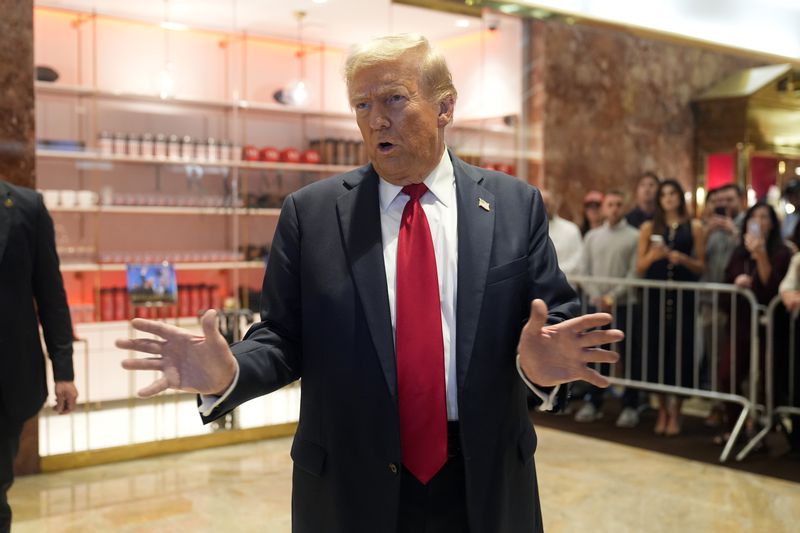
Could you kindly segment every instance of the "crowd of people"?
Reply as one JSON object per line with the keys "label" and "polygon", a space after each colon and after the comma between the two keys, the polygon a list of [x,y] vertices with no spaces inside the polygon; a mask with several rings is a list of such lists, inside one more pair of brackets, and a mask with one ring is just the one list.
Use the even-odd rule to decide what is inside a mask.
{"label": "crowd of people", "polygon": [[[776,405],[800,404],[799,376],[788,376],[789,359],[798,355],[789,351],[787,331],[800,306],[800,226],[794,213],[780,220],[773,206],[760,201],[747,208],[741,187],[731,183],[708,191],[703,211],[695,217],[690,211],[683,188],[676,179],[660,179],[654,172],[645,172],[637,182],[633,208],[626,213],[627,195],[622,190],[589,191],[583,199],[583,219],[580,226],[558,216],[560,201],[551,191],[543,193],[550,223],[550,233],[563,271],[581,293],[586,309],[614,313],[615,327],[626,331],[626,339],[615,347],[623,355],[618,375],[630,380],[731,393],[750,398],[751,306],[746,296],[710,290],[684,290],[632,287],[626,284],[594,282],[589,278],[639,278],[648,280],[729,284],[752,291],[760,315],[778,294],[783,304],[776,314],[775,380],[772,394]],[[675,436],[681,434],[681,396],[657,394],[656,435]],[[629,387],[623,391],[616,426],[626,428],[638,426],[640,413],[648,404],[641,391]],[[736,403],[715,405],[707,422],[719,428],[718,443],[725,444],[742,407]],[[590,422],[602,418],[605,390],[590,386],[574,416],[577,422]],[[765,402],[765,359],[767,335],[765,321],[759,321],[759,403]],[[792,179],[784,189],[785,202],[800,209],[800,180]],[[785,423],[793,450],[800,451],[800,417],[793,417]],[[790,399],[791,379],[797,393]],[[599,370],[607,376],[610,370],[607,365]],[[757,429],[751,420],[748,431]]]}

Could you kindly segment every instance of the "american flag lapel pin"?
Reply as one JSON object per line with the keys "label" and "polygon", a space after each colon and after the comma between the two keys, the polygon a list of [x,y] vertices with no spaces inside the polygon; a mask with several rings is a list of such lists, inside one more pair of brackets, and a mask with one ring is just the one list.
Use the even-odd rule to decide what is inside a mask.
{"label": "american flag lapel pin", "polygon": [[483,198],[479,198],[478,201],[478,206],[488,212],[491,211],[491,207],[489,203],[485,200]]}

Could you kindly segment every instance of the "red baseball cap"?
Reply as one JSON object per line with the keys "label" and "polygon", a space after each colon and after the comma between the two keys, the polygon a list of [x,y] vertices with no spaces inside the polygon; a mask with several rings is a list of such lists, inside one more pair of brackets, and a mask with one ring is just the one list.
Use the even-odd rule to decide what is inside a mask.
{"label": "red baseball cap", "polygon": [[597,203],[599,204],[603,202],[604,196],[600,191],[592,190],[587,193],[584,197],[583,201],[584,205],[591,203]]}

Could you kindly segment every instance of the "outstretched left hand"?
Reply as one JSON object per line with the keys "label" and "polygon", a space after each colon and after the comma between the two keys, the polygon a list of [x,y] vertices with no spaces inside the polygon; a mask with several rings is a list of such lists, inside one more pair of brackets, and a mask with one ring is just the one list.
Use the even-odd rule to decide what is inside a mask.
{"label": "outstretched left hand", "polygon": [[546,325],[548,310],[544,301],[537,299],[532,302],[529,320],[523,328],[518,347],[521,368],[527,378],[537,385],[545,387],[558,385],[581,379],[603,389],[609,385],[608,379],[586,365],[590,363],[615,363],[620,358],[616,352],[599,348],[601,346],[621,341],[624,337],[624,333],[616,329],[587,331],[611,323],[613,317],[607,313],[593,313],[571,319],[555,325]]}

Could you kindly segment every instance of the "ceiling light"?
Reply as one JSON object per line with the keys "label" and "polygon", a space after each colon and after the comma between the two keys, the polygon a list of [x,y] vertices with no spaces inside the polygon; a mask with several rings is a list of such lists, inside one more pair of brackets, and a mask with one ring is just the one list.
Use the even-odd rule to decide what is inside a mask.
{"label": "ceiling light", "polygon": [[458,19],[455,23],[456,27],[463,28],[468,28],[470,25],[470,21],[467,19]]}
{"label": "ceiling light", "polygon": [[499,10],[502,12],[508,14],[512,14],[517,12],[520,10],[520,6],[519,6],[515,4],[505,4],[501,6],[500,5]]}
{"label": "ceiling light", "polygon": [[161,28],[166,30],[177,31],[185,31],[189,29],[187,25],[170,21],[162,21],[160,24]]}

